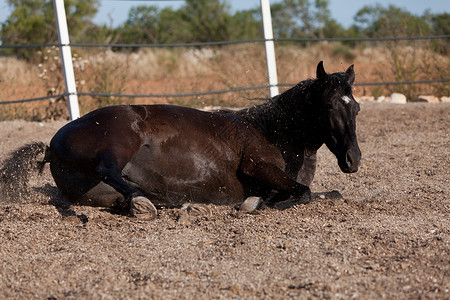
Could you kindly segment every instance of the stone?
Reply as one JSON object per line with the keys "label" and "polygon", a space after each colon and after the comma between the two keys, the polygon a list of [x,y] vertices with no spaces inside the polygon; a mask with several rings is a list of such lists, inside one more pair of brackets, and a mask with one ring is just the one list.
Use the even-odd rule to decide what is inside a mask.
{"label": "stone", "polygon": [[376,102],[380,103],[387,102],[388,100],[388,98],[384,96],[379,96],[376,100]]}
{"label": "stone", "polygon": [[435,103],[439,103],[440,101],[438,97],[431,95],[419,95],[417,99],[418,102],[422,102]]}
{"label": "stone", "polygon": [[391,103],[400,104],[406,104],[407,102],[406,96],[400,93],[392,93],[391,96]]}
{"label": "stone", "polygon": [[443,103],[450,103],[450,97],[446,96],[444,96],[440,98],[440,101]]}
{"label": "stone", "polygon": [[371,102],[375,100],[374,96],[359,96],[361,97],[357,97],[354,99],[358,102]]}

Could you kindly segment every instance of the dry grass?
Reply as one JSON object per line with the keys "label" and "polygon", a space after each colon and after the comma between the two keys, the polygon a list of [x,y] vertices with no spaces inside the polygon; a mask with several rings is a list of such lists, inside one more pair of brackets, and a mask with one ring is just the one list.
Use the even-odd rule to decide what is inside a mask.
{"label": "dry grass", "polygon": [[[207,48],[142,49],[134,53],[100,52],[74,49],[74,64],[78,90],[84,92],[101,92],[123,94],[173,94],[210,91],[267,84],[264,48],[260,43]],[[305,47],[296,44],[276,46],[278,75],[280,83],[293,83],[315,76],[315,67],[320,60],[324,61],[326,70],[330,72],[343,71],[351,64],[355,64],[358,82],[371,82],[444,78],[450,77],[450,58],[441,56],[428,50],[425,46],[416,47],[404,43],[386,44],[379,46],[351,48],[340,43],[321,42]],[[33,64],[9,57],[0,57],[0,101],[30,98],[61,93],[64,89],[61,73],[61,63],[58,58],[58,50],[54,48],[37,54]],[[197,107],[210,105],[233,106],[247,106],[255,103],[255,98],[263,98],[269,96],[266,89],[196,97],[148,98],[115,98],[80,96],[82,114],[99,106],[123,103],[150,104],[155,103],[169,103]],[[30,120],[35,120],[60,117],[61,104],[49,101],[12,105],[0,105],[0,120],[20,118]],[[449,96],[449,84],[441,83],[430,85],[387,86],[383,87],[356,87],[354,92],[355,96],[370,95],[379,96],[389,94],[396,91],[405,93],[409,99],[414,99],[420,94],[434,94],[438,96]],[[56,114],[51,110],[59,110]]]}
{"label": "dry grass", "polygon": [[0,57],[0,81],[3,85],[4,83],[13,82],[16,84],[25,85],[32,84],[38,76],[39,71],[36,65],[31,65],[25,61],[19,60],[13,57]]}

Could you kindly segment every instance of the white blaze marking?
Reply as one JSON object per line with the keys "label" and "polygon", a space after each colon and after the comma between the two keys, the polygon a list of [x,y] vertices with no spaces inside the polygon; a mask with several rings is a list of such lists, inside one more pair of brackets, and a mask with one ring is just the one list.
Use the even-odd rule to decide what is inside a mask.
{"label": "white blaze marking", "polygon": [[341,99],[347,104],[352,100],[348,97],[349,96],[344,95]]}

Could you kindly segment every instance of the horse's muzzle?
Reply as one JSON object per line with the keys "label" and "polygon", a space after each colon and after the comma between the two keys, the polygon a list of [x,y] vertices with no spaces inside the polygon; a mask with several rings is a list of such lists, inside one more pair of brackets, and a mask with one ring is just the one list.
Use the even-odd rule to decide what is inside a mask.
{"label": "horse's muzzle", "polygon": [[350,150],[346,152],[345,157],[345,158],[340,159],[338,162],[340,169],[345,173],[353,173],[358,171],[360,165],[361,157],[361,152],[358,147],[358,149],[354,150]]}

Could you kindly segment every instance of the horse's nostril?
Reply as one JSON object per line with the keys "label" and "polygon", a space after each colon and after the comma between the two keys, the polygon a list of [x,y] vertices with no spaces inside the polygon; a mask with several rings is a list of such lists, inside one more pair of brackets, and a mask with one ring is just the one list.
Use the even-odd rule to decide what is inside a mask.
{"label": "horse's nostril", "polygon": [[346,163],[348,167],[351,167],[353,163],[353,160],[349,151],[348,153],[347,151],[346,156]]}

